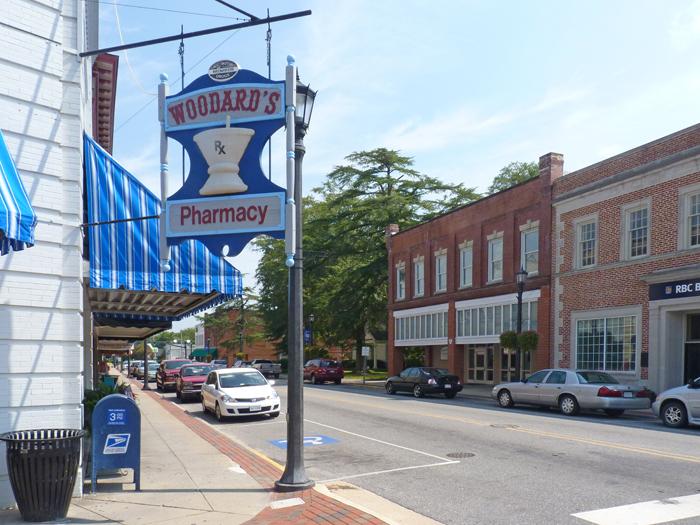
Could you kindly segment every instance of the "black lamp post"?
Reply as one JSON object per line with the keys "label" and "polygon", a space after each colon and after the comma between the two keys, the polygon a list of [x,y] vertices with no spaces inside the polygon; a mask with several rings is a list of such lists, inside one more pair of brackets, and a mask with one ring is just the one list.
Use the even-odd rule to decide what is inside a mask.
{"label": "black lamp post", "polygon": [[144,381],[143,390],[151,390],[149,383],[149,373],[148,350],[148,345],[147,340],[143,340],[144,350]]}
{"label": "black lamp post", "polygon": [[295,113],[295,172],[294,199],[297,204],[295,217],[296,235],[296,252],[294,256],[294,264],[290,269],[290,295],[288,321],[289,325],[288,350],[289,358],[288,373],[287,459],[284,474],[275,484],[277,492],[290,492],[312,488],[316,483],[307,477],[304,466],[303,449],[303,304],[302,296],[303,288],[302,211],[302,163],[305,151],[303,139],[307,132],[313,108],[316,92],[301,83],[297,77]]}
{"label": "black lamp post", "polygon": [[522,268],[516,273],[516,281],[518,286],[517,299],[517,322],[516,331],[517,337],[516,342],[515,369],[516,381],[521,380],[521,354],[519,338],[522,328],[522,298],[524,286],[529,273]]}

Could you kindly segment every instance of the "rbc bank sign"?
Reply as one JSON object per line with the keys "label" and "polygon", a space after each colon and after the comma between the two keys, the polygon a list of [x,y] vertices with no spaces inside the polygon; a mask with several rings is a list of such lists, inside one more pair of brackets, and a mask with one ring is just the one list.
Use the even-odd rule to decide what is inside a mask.
{"label": "rbc bank sign", "polygon": [[650,284],[649,297],[650,301],[659,300],[675,299],[676,298],[700,296],[700,279],[688,279],[686,280],[655,284]]}

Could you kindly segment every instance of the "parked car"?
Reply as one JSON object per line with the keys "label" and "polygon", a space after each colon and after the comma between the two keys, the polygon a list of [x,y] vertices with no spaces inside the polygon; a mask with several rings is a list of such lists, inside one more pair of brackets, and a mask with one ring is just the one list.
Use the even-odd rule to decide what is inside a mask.
{"label": "parked car", "polygon": [[278,394],[272,387],[275,381],[269,381],[257,370],[246,368],[229,368],[227,369],[216,369],[210,372],[201,390],[201,399],[203,411],[211,410],[215,413],[217,420],[221,421],[228,416],[245,416],[259,414],[268,414],[273,418],[280,415],[280,403]]}
{"label": "parked car", "polygon": [[211,364],[217,367],[218,368],[228,368],[228,365],[227,360],[212,360],[210,364]]}
{"label": "parked car", "polygon": [[177,378],[181,367],[192,362],[188,359],[168,359],[161,362],[160,367],[156,376],[156,389],[165,391],[170,387],[175,387]]}
{"label": "parked car", "polygon": [[[148,368],[149,380],[155,380],[157,371],[160,366],[158,362],[149,360],[148,364]],[[145,377],[145,363],[143,362],[136,368],[136,377],[143,380]]]}
{"label": "parked car", "polygon": [[129,366],[129,375],[132,376],[136,376],[136,370],[138,369],[139,365],[140,365],[144,364],[142,360],[132,360]]}
{"label": "parked car", "polygon": [[258,369],[264,376],[269,377],[279,378],[281,371],[281,364],[277,364],[272,361],[268,359],[255,359],[250,363],[249,367]]}
{"label": "parked car", "polygon": [[607,372],[586,370],[576,371],[565,369],[546,369],[535,372],[523,381],[500,384],[493,388],[491,396],[504,408],[510,408],[515,404],[525,404],[558,407],[564,415],[577,415],[581,409],[601,409],[613,418],[619,416],[629,409],[649,409],[650,403],[646,387],[621,384]]}
{"label": "parked car", "polygon": [[193,397],[199,398],[201,394],[201,386],[206,380],[209,373],[217,368],[215,365],[203,363],[190,363],[182,366],[179,370],[176,380],[176,396],[183,400]]}
{"label": "parked car", "polygon": [[246,361],[238,360],[240,361],[236,361],[234,365],[234,368],[246,368],[250,367],[251,363],[251,361]]}
{"label": "parked car", "polygon": [[390,377],[385,384],[386,392],[391,395],[401,391],[408,392],[413,392],[415,397],[422,397],[426,394],[443,394],[449,399],[454,398],[458,392],[462,390],[463,386],[459,377],[449,372],[447,369],[435,367],[427,367],[414,367],[408,368],[396,376]]}
{"label": "parked car", "polygon": [[689,424],[696,425],[700,425],[700,377],[686,385],[672,388],[661,393],[652,404],[652,411],[656,416],[661,418],[662,422],[666,425],[673,428],[679,428],[684,427]]}
{"label": "parked car", "polygon": [[328,359],[311,359],[304,365],[303,376],[303,380],[310,380],[312,384],[322,384],[327,381],[333,381],[336,385],[341,383],[344,376],[344,369],[341,363],[337,361]]}

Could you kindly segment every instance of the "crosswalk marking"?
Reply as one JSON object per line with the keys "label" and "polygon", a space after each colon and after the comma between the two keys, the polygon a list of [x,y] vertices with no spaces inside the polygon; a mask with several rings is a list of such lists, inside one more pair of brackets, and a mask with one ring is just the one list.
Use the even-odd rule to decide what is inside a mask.
{"label": "crosswalk marking", "polygon": [[700,494],[646,502],[573,514],[571,515],[598,525],[652,525],[700,516]]}

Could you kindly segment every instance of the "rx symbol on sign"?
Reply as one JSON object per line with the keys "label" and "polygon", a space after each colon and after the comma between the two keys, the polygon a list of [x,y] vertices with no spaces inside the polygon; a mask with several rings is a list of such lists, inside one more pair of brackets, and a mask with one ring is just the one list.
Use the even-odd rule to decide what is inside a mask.
{"label": "rx symbol on sign", "polygon": [[222,144],[222,142],[217,140],[216,142],[215,140],[215,150],[217,150],[219,155],[224,154],[226,154],[224,149],[225,147],[226,146]]}

